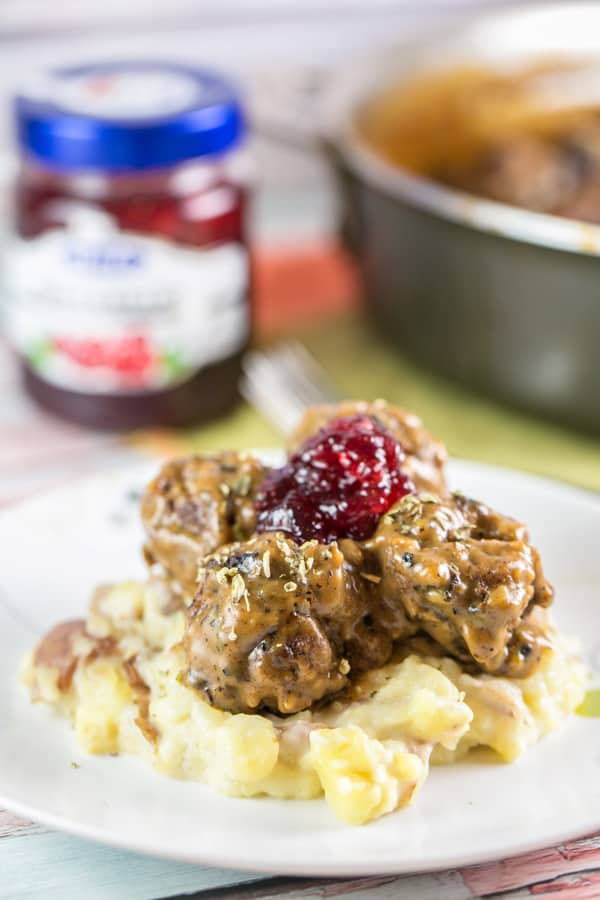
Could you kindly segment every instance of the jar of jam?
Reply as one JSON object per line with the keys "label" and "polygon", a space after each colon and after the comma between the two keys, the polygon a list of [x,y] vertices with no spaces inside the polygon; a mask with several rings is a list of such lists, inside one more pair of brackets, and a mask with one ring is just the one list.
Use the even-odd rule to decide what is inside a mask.
{"label": "jar of jam", "polygon": [[7,335],[19,358],[28,392],[47,410],[90,427],[123,429],[152,425],[184,426],[219,414],[235,401],[241,358],[249,337],[249,265],[244,220],[247,192],[243,171],[243,116],[238,99],[226,81],[206,71],[183,66],[135,62],[67,68],[48,74],[16,99],[15,111],[21,162],[15,190],[15,236],[6,258]]}

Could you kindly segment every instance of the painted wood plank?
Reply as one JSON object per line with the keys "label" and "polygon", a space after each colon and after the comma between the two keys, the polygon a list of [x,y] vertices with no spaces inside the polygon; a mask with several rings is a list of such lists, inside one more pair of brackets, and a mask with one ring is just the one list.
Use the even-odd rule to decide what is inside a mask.
{"label": "painted wood plank", "polygon": [[590,872],[576,873],[549,881],[541,882],[517,890],[490,895],[490,900],[542,900],[546,898],[550,900],[597,900],[600,896],[600,870]]}
{"label": "painted wood plank", "polygon": [[476,896],[490,896],[496,893],[513,890],[542,881],[546,881],[590,869],[600,868],[600,833],[588,837],[543,850],[505,860],[461,870],[462,877]]}
{"label": "painted wood plank", "polygon": [[23,819],[8,811],[0,809],[0,839],[16,833],[25,833],[39,827],[28,821]]}
{"label": "painted wood plank", "polygon": [[209,897],[213,900],[280,900],[317,900],[321,898],[333,898],[346,897],[352,900],[442,900],[476,900],[458,872],[446,872],[411,876],[383,876],[346,880],[324,879],[319,880],[278,878],[263,882],[201,894],[170,897],[169,900],[204,900]]}
{"label": "painted wood plank", "polygon": [[264,879],[261,875],[222,870],[170,862],[105,847],[53,831],[21,833],[17,830],[0,841],[0,900],[68,900],[85,897],[85,900],[153,900],[181,893],[189,894]]}

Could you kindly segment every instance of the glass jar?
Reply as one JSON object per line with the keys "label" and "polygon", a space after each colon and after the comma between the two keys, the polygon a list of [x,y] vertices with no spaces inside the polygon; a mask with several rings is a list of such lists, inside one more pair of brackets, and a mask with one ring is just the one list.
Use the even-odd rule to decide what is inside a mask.
{"label": "glass jar", "polygon": [[199,422],[225,411],[236,398],[241,358],[249,337],[249,267],[245,223],[247,189],[240,164],[244,126],[239,101],[223,80],[204,71],[173,65],[134,63],[82,67],[55,72],[18,98],[15,106],[21,158],[15,193],[15,236],[6,258],[7,334],[19,357],[28,392],[49,411],[90,427],[124,429],[153,425],[183,426]]}

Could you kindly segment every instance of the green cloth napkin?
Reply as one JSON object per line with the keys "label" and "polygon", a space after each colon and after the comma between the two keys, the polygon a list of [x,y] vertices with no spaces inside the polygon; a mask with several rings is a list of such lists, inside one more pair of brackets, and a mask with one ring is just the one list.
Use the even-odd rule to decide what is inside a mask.
{"label": "green cloth napkin", "polygon": [[[376,335],[360,315],[327,320],[302,336],[302,340],[338,386],[343,397],[371,400],[381,397],[413,410],[424,420],[427,427],[445,442],[451,455],[515,468],[567,481],[600,492],[600,437],[587,436],[511,409],[479,396],[444,379],[424,371],[403,358],[384,340]],[[245,405],[240,405],[230,416],[211,425],[172,437],[163,449],[207,450],[228,446],[238,448],[281,446],[283,438],[261,416]]]}

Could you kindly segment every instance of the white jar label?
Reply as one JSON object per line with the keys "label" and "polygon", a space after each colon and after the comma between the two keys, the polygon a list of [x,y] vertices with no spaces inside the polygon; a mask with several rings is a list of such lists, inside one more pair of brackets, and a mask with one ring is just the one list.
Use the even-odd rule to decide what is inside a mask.
{"label": "white jar label", "polygon": [[248,259],[244,247],[235,242],[205,249],[188,248],[156,238],[115,231],[101,212],[74,227],[51,231],[32,239],[16,239],[8,249],[5,271],[7,291],[6,329],[12,344],[41,378],[56,385],[86,393],[131,393],[159,390],[187,380],[203,367],[232,355],[243,346],[248,334]]}

